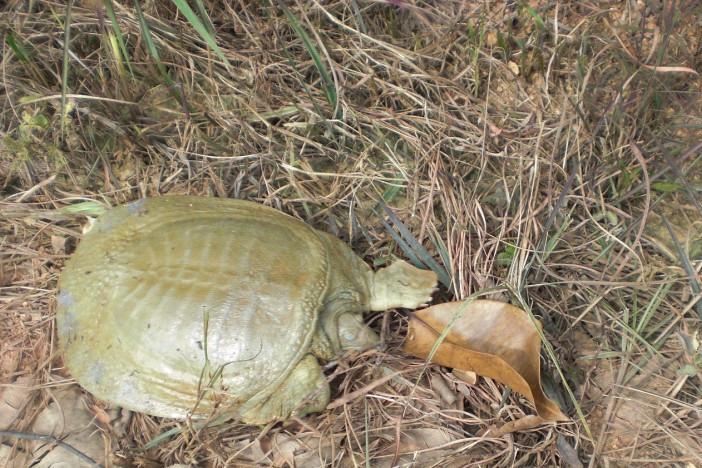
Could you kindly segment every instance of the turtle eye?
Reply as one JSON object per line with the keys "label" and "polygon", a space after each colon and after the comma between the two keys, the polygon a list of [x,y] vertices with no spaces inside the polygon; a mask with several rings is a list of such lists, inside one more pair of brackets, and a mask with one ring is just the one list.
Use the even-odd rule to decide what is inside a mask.
{"label": "turtle eye", "polygon": [[345,329],[341,331],[341,337],[344,341],[348,342],[352,342],[353,341],[357,338],[357,333],[353,330],[347,329]]}

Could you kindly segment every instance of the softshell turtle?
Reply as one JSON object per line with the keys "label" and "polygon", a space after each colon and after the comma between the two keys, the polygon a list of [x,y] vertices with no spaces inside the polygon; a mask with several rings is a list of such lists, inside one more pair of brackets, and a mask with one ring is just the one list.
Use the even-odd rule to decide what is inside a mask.
{"label": "softshell turtle", "polygon": [[374,273],[345,243],[273,208],[240,200],[187,196],[167,196],[144,199],[109,210],[94,222],[60,276],[57,303],[57,329],[64,362],[75,379],[88,391],[112,404],[152,415],[180,419],[224,412],[247,423],[259,423],[322,411],[329,402],[330,390],[317,358],[332,359],[347,350],[367,347],[377,341],[377,335],[363,323],[361,313],[399,307],[414,308],[431,300],[437,276],[400,260]]}

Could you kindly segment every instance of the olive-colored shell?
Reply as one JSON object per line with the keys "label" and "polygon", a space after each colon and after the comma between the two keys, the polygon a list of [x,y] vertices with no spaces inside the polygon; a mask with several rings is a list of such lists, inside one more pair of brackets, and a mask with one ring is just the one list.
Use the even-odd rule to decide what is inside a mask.
{"label": "olive-colored shell", "polygon": [[60,277],[57,313],[59,343],[66,364],[77,381],[95,395],[123,407],[159,416],[185,418],[189,408],[206,414],[219,404],[232,408],[249,408],[261,401],[285,379],[310,348],[319,312],[328,285],[329,253],[315,230],[302,222],[273,209],[245,201],[194,197],[157,197],[114,208],[99,218],[83,239]]}

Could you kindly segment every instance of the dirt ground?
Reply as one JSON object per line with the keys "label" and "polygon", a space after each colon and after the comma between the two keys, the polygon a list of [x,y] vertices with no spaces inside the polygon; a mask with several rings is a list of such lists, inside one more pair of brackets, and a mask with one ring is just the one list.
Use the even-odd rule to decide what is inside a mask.
{"label": "dirt ground", "polygon": [[[113,0],[9,1],[0,6],[0,372],[0,466],[28,466],[38,444],[30,435],[50,432],[63,410],[77,426],[67,444],[79,447],[91,433],[107,466],[318,467],[702,466],[702,353],[700,346],[702,243],[702,3],[695,0],[539,1],[392,0],[290,1],[147,0],[139,3]],[[127,417],[78,388],[58,353],[55,317],[57,280],[91,216],[111,206],[165,193],[246,199],[279,209],[344,240],[374,269],[398,257],[439,270],[445,279],[433,302],[459,300],[490,287],[501,290],[486,297],[528,306],[539,319],[554,353],[541,353],[543,389],[572,420],[560,423],[534,423],[534,410],[522,396],[487,378],[468,383],[452,370],[401,354],[410,311],[399,309],[364,316],[385,342],[381,349],[348,354],[327,367],[334,409],[282,423],[251,427],[232,421],[212,427],[137,414]],[[33,466],[79,466],[67,452]]]}

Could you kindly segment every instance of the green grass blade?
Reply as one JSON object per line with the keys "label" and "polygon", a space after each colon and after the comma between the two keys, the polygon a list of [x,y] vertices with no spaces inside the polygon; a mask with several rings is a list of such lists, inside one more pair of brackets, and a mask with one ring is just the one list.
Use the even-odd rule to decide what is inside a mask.
{"label": "green grass blade", "polygon": [[96,202],[91,201],[87,201],[74,204],[68,205],[59,210],[69,213],[79,213],[87,215],[96,217],[102,215],[108,208],[104,204]]}
{"label": "green grass blade", "polygon": [[214,36],[214,27],[204,6],[202,0],[195,0],[195,4],[199,15],[205,26],[210,35]]}
{"label": "green grass blade", "polygon": [[138,0],[133,0],[138,19],[142,32],[143,38],[148,50],[155,62],[166,83],[169,87],[173,87],[174,83],[164,66],[161,60],[157,49],[151,35],[150,29],[144,17],[140,6]]}
{"label": "green grass blade", "polygon": [[29,62],[29,55],[27,50],[24,45],[20,40],[15,37],[12,31],[8,31],[5,37],[6,42],[11,49],[13,51],[20,61]]}
{"label": "green grass blade", "polygon": [[319,54],[316,48],[305,31],[294,16],[286,6],[280,5],[286,18],[295,32],[302,40],[322,78],[324,85],[324,90],[326,98],[330,105],[336,109],[335,119],[341,119],[341,110],[338,106],[338,94],[331,76]]}
{"label": "green grass blade", "polygon": [[558,359],[554,350],[550,343],[547,339],[542,328],[538,323],[538,320],[529,306],[519,292],[520,291],[510,285],[506,285],[518,303],[516,305],[525,311],[533,321],[542,342],[543,349],[548,356],[555,368],[567,393],[569,398],[575,409],[579,419],[588,436],[592,442],[596,440],[593,435],[584,412],[570,386],[563,370],[559,364]]}
{"label": "green grass blade", "polygon": [[283,45],[283,52],[290,66],[297,74],[300,78],[300,82],[306,94],[310,100],[314,108],[318,115],[322,116],[322,111],[304,79],[304,75],[300,71],[296,65],[294,60],[286,45],[282,40],[282,39],[276,30],[275,34]]}
{"label": "green grass blade", "polygon": [[385,203],[389,203],[399,194],[402,189],[407,188],[403,185],[399,185],[403,182],[402,174],[398,172],[395,174],[395,178],[396,184],[389,186],[381,196],[381,198]]}
{"label": "green grass blade", "polygon": [[[700,142],[673,160],[675,164],[681,164],[697,153],[702,149],[702,142]],[[637,194],[638,193],[645,190],[650,187],[650,185],[642,182],[632,189],[627,192],[618,199],[618,203],[621,203]],[[650,184],[659,179],[672,168],[669,164],[664,167],[649,177]]]}
{"label": "green grass blade", "polygon": [[64,40],[63,57],[62,74],[61,97],[61,124],[62,132],[65,128],[66,124],[66,118],[68,113],[67,104],[67,84],[68,80],[69,58],[70,29],[71,15],[73,0],[69,0],[66,9],[66,16],[64,24]]}
{"label": "green grass blade", "polygon": [[[692,265],[669,222],[665,216],[661,214],[661,218],[663,221],[665,226],[668,231],[675,246],[679,257],[684,269],[689,277],[690,286],[693,292],[699,297],[702,295],[702,291],[699,284],[696,279],[697,275],[696,269]],[[702,320],[702,300],[698,300],[695,305],[700,320]]]}
{"label": "green grass blade", "polygon": [[677,163],[667,153],[664,149],[659,146],[660,149],[665,158],[666,161],[674,173],[678,178],[681,184],[685,189],[686,194],[688,198],[691,202],[697,209],[701,217],[702,215],[702,204],[694,190],[686,179],[685,175]]}
{"label": "green grass blade", "polygon": [[638,319],[634,324],[634,329],[639,336],[643,335],[645,329],[648,325],[653,315],[669,291],[673,284],[672,282],[670,283],[662,283],[656,291],[653,296],[644,309],[641,317],[637,317]]}
{"label": "green grass blade", "polygon": [[[407,245],[421,258],[423,264],[436,273],[440,282],[448,288],[451,288],[451,279],[447,272],[416,239],[409,230],[387,205],[380,199],[376,200],[380,206],[387,215],[392,223],[400,232],[400,234]],[[391,228],[388,232],[395,232]],[[378,216],[383,222],[382,217]]]}
{"label": "green grass blade", "polygon": [[131,63],[122,32],[117,20],[113,5],[112,0],[103,0],[104,5],[108,16],[112,25],[113,30],[115,35],[124,60],[125,61],[131,75],[134,79],[134,72],[131,66]]}
{"label": "green grass blade", "polygon": [[542,256],[542,261],[545,261],[555,248],[562,235],[565,230],[570,224],[575,207],[574,205],[569,212],[565,217],[554,236],[547,239]]}
{"label": "green grass blade", "polygon": [[[533,264],[538,254],[546,244],[548,236],[548,232],[561,209],[566,204],[568,195],[576,179],[578,173],[577,171],[573,171],[564,184],[562,190],[547,219],[543,226],[542,231],[536,243],[536,248],[531,255],[529,260],[525,266],[524,271],[528,272]],[[529,275],[524,274],[518,289],[522,290],[525,286],[526,280]]]}
{"label": "green grass blade", "polygon": [[[430,237],[432,244],[439,253],[442,260],[446,266],[450,266],[451,264],[450,258],[447,250],[440,236],[430,233]],[[453,293],[453,288],[449,286],[449,288]],[[449,277],[451,276],[449,273]]]}
{"label": "green grass blade", "polygon": [[530,6],[528,5],[524,5],[525,9],[529,15],[533,18],[537,25],[542,29],[546,29],[546,25],[544,21],[540,15]]}
{"label": "green grass blade", "polygon": [[418,267],[422,267],[424,264],[416,255],[414,252],[399,234],[397,234],[391,226],[376,212],[376,214],[383,225],[387,231],[393,239],[400,247],[405,253],[409,259],[411,263]]}
{"label": "green grass blade", "polygon": [[[223,62],[230,67],[230,63],[217,44],[213,36],[204,25],[187,3],[183,0],[171,0],[183,14],[200,36]],[[202,11],[207,16],[203,6]]]}
{"label": "green grass blade", "polygon": [[[187,427],[179,426],[170,429],[160,434],[141,447],[132,448],[132,450],[139,452],[148,450],[156,446],[160,443],[187,430]],[[197,421],[193,422],[192,427],[197,430],[207,427],[214,427],[222,424],[231,419],[231,415],[223,415],[209,422],[203,421]]]}

